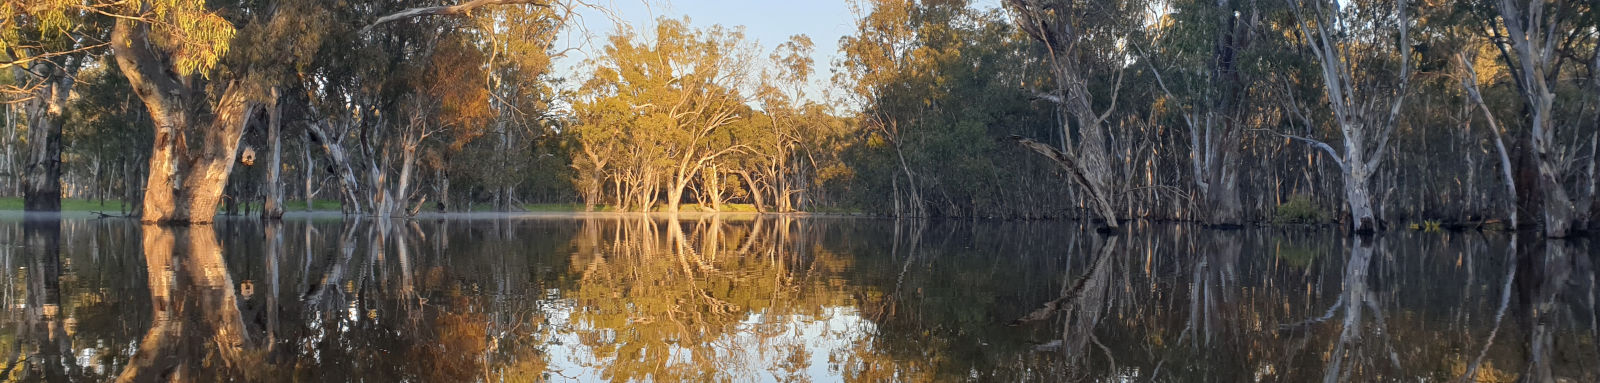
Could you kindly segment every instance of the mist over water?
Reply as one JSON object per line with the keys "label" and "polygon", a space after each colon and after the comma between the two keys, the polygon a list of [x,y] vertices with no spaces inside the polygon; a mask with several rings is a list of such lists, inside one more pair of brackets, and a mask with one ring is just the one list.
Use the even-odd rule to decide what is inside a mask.
{"label": "mist over water", "polygon": [[1277,381],[1598,381],[1595,250],[1588,240],[1549,241],[1504,233],[1386,232],[1370,238],[1347,237],[1337,231],[1280,228],[1216,231],[1181,225],[1137,226],[1113,238],[1070,223],[966,223],[834,218],[701,216],[677,220],[620,215],[535,215],[379,221],[316,217],[271,224],[244,218],[188,228],[147,226],[129,220],[0,218],[0,287],[6,306],[0,317],[0,378],[30,381],[186,380],[313,381]]}

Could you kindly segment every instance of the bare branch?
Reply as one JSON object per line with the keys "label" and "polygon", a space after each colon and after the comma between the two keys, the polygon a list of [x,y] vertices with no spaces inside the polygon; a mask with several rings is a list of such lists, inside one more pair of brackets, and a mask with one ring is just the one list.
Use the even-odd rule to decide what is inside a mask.
{"label": "bare branch", "polygon": [[1346,169],[1346,165],[1343,159],[1333,147],[1321,141],[1307,137],[1285,134],[1267,129],[1253,129],[1251,130],[1265,132],[1282,137],[1301,141],[1328,153],[1331,157],[1341,169]]}

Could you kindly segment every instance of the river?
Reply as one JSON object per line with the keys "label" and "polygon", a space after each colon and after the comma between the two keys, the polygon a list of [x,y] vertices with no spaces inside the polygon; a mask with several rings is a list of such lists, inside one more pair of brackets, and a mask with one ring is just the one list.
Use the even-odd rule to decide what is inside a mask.
{"label": "river", "polygon": [[0,217],[0,282],[6,305],[0,317],[0,380],[47,381],[646,381],[1088,381],[1171,382],[1450,381],[1600,381],[1595,251],[1588,240],[1547,241],[1508,233],[1391,231],[1368,238],[1299,227],[1215,231],[1184,225],[1135,225],[1121,236],[1105,236],[1071,223],[938,222],[818,217],[694,216],[678,219],[621,215],[528,214],[425,217],[413,220],[345,220],[335,216],[292,216],[274,225],[251,219],[224,219],[212,226],[172,228],[90,217]]}

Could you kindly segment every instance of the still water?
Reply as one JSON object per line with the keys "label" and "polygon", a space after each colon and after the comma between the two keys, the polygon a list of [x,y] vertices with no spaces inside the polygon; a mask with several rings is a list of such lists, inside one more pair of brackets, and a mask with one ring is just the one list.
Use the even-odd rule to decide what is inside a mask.
{"label": "still water", "polygon": [[6,306],[0,317],[0,380],[47,381],[642,381],[1273,381],[1598,381],[1600,377],[1597,343],[1595,250],[1586,241],[1534,241],[1505,234],[1391,232],[1369,239],[1346,238],[1331,230],[1281,229],[1212,231],[1183,226],[1141,226],[1120,237],[1104,237],[1067,223],[936,223],[844,218],[704,217],[674,220],[618,216],[534,215],[388,221],[293,218],[272,226],[250,219],[225,220],[211,227],[161,228],[125,220],[0,218],[0,286]]}

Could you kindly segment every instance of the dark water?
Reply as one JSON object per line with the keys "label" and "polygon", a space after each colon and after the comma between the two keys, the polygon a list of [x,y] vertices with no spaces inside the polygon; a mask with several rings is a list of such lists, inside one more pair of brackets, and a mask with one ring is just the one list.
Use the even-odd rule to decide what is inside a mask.
{"label": "dark water", "polygon": [[1391,232],[1369,240],[1346,238],[1331,231],[1283,230],[1210,231],[1180,226],[1138,226],[1128,236],[1102,237],[1068,224],[916,223],[857,219],[745,218],[662,219],[549,217],[356,222],[291,218],[279,226],[241,219],[198,228],[163,228],[116,220],[0,220],[0,257],[5,310],[0,319],[0,380],[49,381],[167,380],[334,381],[1170,381],[1174,382],[1445,381],[1595,381],[1600,378],[1597,344],[1595,251],[1586,241],[1519,241],[1508,234]]}

